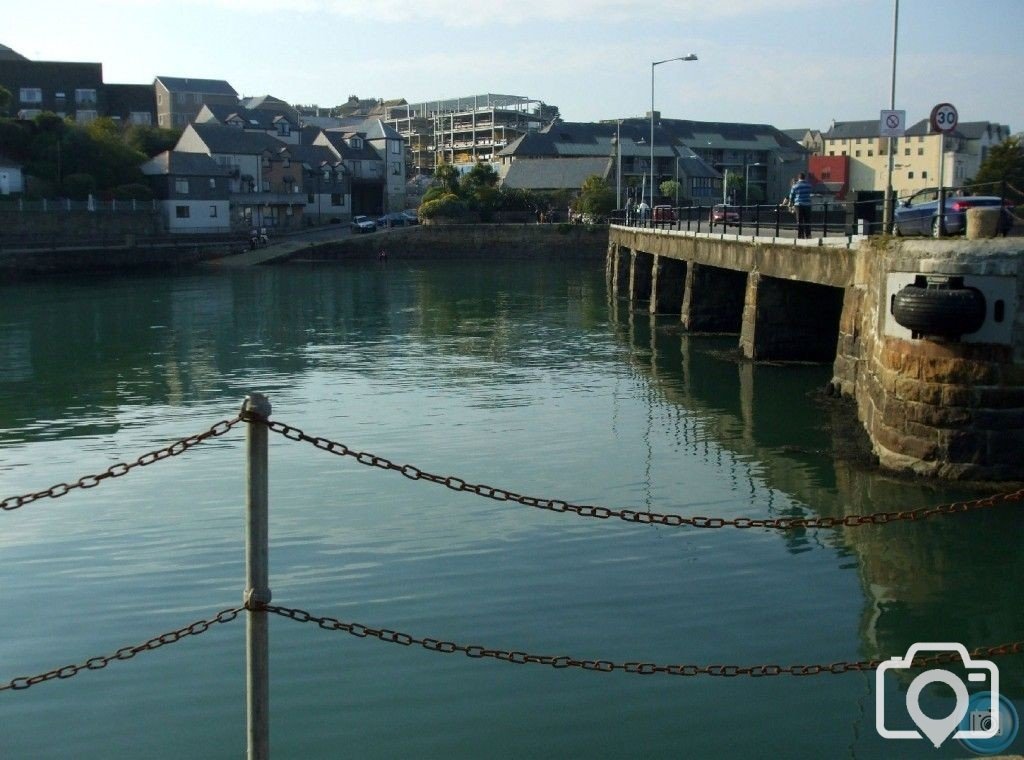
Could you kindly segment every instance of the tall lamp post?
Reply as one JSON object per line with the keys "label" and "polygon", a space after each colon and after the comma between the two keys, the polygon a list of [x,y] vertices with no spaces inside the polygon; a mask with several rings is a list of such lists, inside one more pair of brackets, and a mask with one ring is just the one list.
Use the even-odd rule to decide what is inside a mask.
{"label": "tall lamp post", "polygon": [[675,61],[681,61],[685,62],[698,60],[697,54],[691,54],[653,62],[651,64],[651,101],[650,124],[650,152],[651,206],[653,211],[654,201],[654,183],[655,179],[654,170],[654,136],[655,114],[655,67],[664,63]]}
{"label": "tall lamp post", "polygon": [[617,120],[615,141],[616,149],[616,209],[622,209],[621,198],[621,138],[620,131],[622,119]]}
{"label": "tall lamp post", "polygon": [[763,165],[760,161],[745,165],[744,190],[744,206],[749,205],[749,168]]}
{"label": "tall lamp post", "polygon": [[[894,192],[892,184],[892,178],[894,167],[894,141],[893,137],[887,137],[888,156],[887,169],[887,179],[885,197],[885,203],[883,211],[883,232],[888,234],[892,226],[894,199]],[[892,49],[892,69],[890,93],[890,110],[895,110],[896,67],[899,5],[899,0],[894,0],[893,44]]]}

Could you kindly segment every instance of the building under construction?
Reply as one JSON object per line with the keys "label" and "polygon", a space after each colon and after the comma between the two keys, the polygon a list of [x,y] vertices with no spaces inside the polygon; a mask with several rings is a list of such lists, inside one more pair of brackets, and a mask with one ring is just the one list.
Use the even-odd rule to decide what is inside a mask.
{"label": "building under construction", "polygon": [[525,96],[489,94],[396,105],[387,108],[386,121],[406,139],[408,167],[417,173],[430,175],[437,164],[450,163],[459,166],[471,166],[478,162],[497,162],[496,153],[527,132],[537,130],[558,116],[558,108]]}

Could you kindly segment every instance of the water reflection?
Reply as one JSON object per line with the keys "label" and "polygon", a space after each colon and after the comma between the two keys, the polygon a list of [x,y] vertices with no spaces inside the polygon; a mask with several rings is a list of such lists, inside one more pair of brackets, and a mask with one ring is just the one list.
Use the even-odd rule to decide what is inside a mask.
{"label": "water reflection", "polygon": [[[829,366],[755,364],[740,358],[733,338],[686,335],[674,320],[632,312],[618,303],[611,311],[617,335],[629,344],[629,360],[649,378],[662,403],[688,413],[678,430],[683,448],[720,471],[736,486],[741,480],[749,483],[750,505],[742,514],[759,517],[839,516],[906,509],[984,495],[984,491],[946,483],[899,479],[882,473],[849,454],[865,444],[858,429],[851,430],[851,409],[814,399],[814,390],[823,387],[832,374]],[[792,554],[825,547],[856,562],[865,599],[860,633],[864,658],[881,658],[903,653],[915,641],[959,641],[971,647],[1024,639],[1024,610],[1014,600],[1024,580],[1024,559],[1018,549],[1024,540],[1024,524],[1012,506],[987,512],[938,518],[920,522],[825,531],[791,531],[781,536]],[[1024,657],[1006,657],[997,662],[1004,675],[1003,690],[1009,697],[1024,697]],[[782,495],[782,505],[775,505],[773,495]]]}

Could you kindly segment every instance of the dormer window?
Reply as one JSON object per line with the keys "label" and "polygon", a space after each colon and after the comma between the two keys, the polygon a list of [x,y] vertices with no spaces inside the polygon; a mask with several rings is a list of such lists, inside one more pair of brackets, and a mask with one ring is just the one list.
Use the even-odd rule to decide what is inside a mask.
{"label": "dormer window", "polygon": [[279,136],[290,136],[290,124],[285,121],[281,121],[277,123],[277,128]]}
{"label": "dormer window", "polygon": [[350,146],[354,149],[362,149],[363,145],[361,138],[357,136],[353,136],[350,140]]}
{"label": "dormer window", "polygon": [[267,156],[263,156],[262,159],[262,167],[265,168],[269,168],[270,166],[270,158]]}

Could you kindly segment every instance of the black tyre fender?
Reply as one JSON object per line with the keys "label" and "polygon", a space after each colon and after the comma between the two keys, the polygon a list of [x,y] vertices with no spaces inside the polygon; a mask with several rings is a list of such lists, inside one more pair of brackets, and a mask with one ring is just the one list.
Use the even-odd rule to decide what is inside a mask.
{"label": "black tyre fender", "polygon": [[975,332],[984,324],[986,313],[986,303],[983,294],[977,288],[959,287],[924,287],[915,284],[906,286],[895,295],[893,307],[893,315],[896,322],[914,333],[952,338]]}

